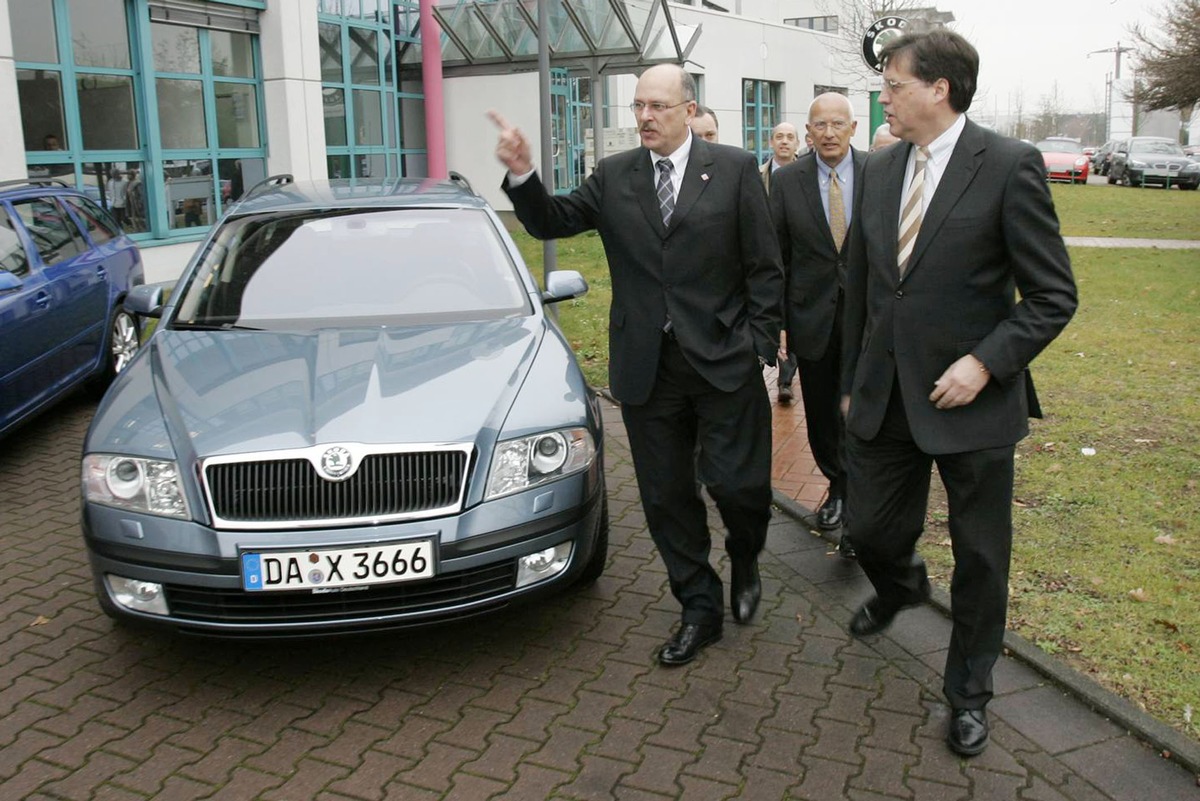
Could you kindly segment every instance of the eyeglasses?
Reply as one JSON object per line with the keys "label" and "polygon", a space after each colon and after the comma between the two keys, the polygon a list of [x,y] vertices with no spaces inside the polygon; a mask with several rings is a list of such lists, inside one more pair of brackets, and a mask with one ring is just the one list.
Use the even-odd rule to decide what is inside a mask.
{"label": "eyeglasses", "polygon": [[683,105],[691,101],[686,100],[675,104],[669,104],[661,102],[653,102],[647,103],[640,101],[635,101],[630,104],[629,109],[636,115],[641,115],[644,110],[648,109],[654,114],[660,114],[670,109]]}
{"label": "eyeglasses", "polygon": [[810,122],[808,125],[814,131],[818,133],[824,133],[827,129],[831,129],[836,133],[841,133],[849,127],[849,123],[845,120],[837,119],[839,120]]}
{"label": "eyeglasses", "polygon": [[922,80],[918,78],[901,81],[897,81],[889,79],[884,79],[884,83],[890,91],[894,92],[903,87],[912,83],[923,82]]}

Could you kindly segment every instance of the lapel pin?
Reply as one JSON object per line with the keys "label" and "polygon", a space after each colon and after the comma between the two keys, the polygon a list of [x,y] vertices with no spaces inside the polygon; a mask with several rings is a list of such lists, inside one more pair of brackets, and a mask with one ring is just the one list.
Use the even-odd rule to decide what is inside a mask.
{"label": "lapel pin", "polygon": [[701,180],[705,181],[709,181],[709,176],[706,172],[701,175]]}

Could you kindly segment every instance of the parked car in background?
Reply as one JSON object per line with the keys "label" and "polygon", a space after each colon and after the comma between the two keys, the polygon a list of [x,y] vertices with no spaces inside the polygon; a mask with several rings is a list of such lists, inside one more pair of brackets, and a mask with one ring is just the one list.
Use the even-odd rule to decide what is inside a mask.
{"label": "parked car in background", "polygon": [[0,182],[0,436],[86,383],[100,390],[129,363],[140,342],[137,320],[123,305],[129,292],[144,281],[140,252],[107,212],[79,190],[52,179]]}
{"label": "parked car in background", "polygon": [[1182,147],[1186,155],[1194,160],[1200,159],[1200,145],[1188,145]]}
{"label": "parked car in background", "polygon": [[1045,165],[1047,181],[1065,181],[1077,184],[1086,184],[1089,171],[1089,158],[1083,154],[1083,149],[1079,142],[1068,138],[1050,137],[1037,142],[1036,147],[1042,152]]}
{"label": "parked car in background", "polygon": [[1085,146],[1082,150],[1083,154],[1088,158],[1090,163],[1091,158],[1097,153],[1098,147],[1094,146]]}
{"label": "parked car in background", "polygon": [[83,529],[101,608],[112,617],[207,635],[269,637],[366,631],[463,619],[597,578],[606,566],[608,529],[599,405],[546,305],[583,295],[588,287],[578,272],[554,271],[541,292],[495,212],[462,181],[370,180],[295,183],[285,176],[251,189],[210,231],[167,302],[158,287],[142,287],[129,299],[129,307],[161,322],[102,402],[84,442]]}
{"label": "parked car in background", "polygon": [[1118,140],[1109,140],[1098,148],[1091,158],[1092,171],[1098,175],[1107,175],[1111,164],[1111,157],[1114,149],[1118,143]]}
{"label": "parked car in background", "polygon": [[1187,156],[1177,141],[1163,137],[1133,137],[1120,144],[1115,151],[1108,177],[1108,184],[1123,183],[1128,186],[1143,186],[1147,184],[1156,184],[1166,188],[1173,186],[1188,190],[1195,190],[1200,184],[1200,164]]}

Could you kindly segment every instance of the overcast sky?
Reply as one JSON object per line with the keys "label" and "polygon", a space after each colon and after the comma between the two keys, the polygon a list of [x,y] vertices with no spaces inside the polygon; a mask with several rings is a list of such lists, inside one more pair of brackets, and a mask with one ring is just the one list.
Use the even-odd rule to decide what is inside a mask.
{"label": "overcast sky", "polygon": [[[1134,44],[1128,29],[1135,21],[1154,26],[1156,11],[1164,7],[1167,0],[1000,0],[991,3],[980,0],[936,0],[928,5],[954,13],[956,20],[952,28],[970,40],[980,52],[981,63],[979,103],[988,114],[1015,111],[1014,93],[1023,91],[1025,113],[1039,109],[1043,96],[1052,94],[1056,80],[1062,109],[1069,111],[1102,112],[1106,75],[1115,72],[1115,53],[1087,53]],[[1121,78],[1132,77],[1133,55],[1128,53],[1121,56]]]}

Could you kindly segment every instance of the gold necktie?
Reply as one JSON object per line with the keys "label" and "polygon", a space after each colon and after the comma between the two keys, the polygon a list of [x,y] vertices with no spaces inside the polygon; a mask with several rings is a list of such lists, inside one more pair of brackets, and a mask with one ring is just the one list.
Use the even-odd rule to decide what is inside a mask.
{"label": "gold necktie", "polygon": [[829,209],[829,225],[836,249],[840,252],[843,246],[847,227],[841,185],[836,170],[830,170],[830,184],[828,189]]}
{"label": "gold necktie", "polygon": [[902,205],[903,211],[901,216],[898,257],[898,268],[902,276],[912,252],[921,225],[923,214],[923,194],[927,176],[929,152],[927,148],[923,146],[918,148],[915,160],[913,178],[908,188]]}

